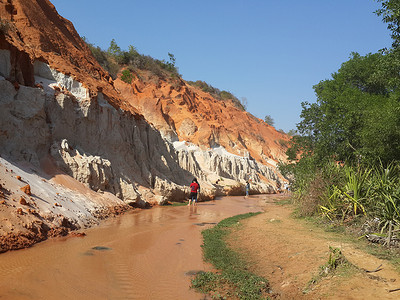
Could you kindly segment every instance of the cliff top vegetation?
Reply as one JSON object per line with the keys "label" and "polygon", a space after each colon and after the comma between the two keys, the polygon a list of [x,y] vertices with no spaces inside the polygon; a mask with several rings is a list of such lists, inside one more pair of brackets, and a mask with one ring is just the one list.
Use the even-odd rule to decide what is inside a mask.
{"label": "cliff top vegetation", "polygon": [[[130,45],[127,51],[120,48],[114,39],[111,41],[108,49],[104,50],[99,47],[92,44],[83,36],[83,40],[85,41],[95,58],[103,68],[105,70],[110,74],[113,79],[116,79],[121,69],[125,68],[121,75],[121,79],[129,84],[137,73],[141,70],[145,70],[158,77],[163,80],[165,80],[182,77],[176,64],[176,59],[173,53],[168,53],[169,61],[156,59],[148,55],[140,54],[134,46]],[[229,91],[220,90],[210,85],[203,81],[198,80],[196,81],[187,81],[187,83],[208,93],[218,100],[228,101],[232,101],[233,105],[242,110],[246,110],[246,99],[240,100]]]}

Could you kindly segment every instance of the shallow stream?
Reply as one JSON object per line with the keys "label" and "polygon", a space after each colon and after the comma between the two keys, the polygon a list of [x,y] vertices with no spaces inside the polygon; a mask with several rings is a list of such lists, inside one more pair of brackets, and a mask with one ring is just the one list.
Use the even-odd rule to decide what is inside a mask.
{"label": "shallow stream", "polygon": [[226,218],[234,215],[261,210],[259,202],[265,196],[247,198],[241,197],[226,197],[213,201],[201,203],[196,207],[191,206],[169,207],[156,207],[146,210],[135,211],[107,220],[99,226],[85,231],[87,235],[83,237],[56,238],[41,243],[31,248],[0,254],[0,299],[14,300],[33,299],[174,299],[203,299],[202,295],[190,289],[191,274],[201,270],[209,270],[211,266],[203,262],[201,247],[202,240],[201,231]]}

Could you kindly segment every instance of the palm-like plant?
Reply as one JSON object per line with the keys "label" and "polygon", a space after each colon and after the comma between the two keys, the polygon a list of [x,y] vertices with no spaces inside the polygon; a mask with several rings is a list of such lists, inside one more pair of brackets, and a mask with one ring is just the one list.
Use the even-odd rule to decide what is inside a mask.
{"label": "palm-like plant", "polygon": [[364,169],[355,170],[350,167],[346,167],[345,171],[346,175],[346,184],[342,192],[344,196],[345,201],[349,204],[349,208],[353,210],[355,216],[361,210],[364,215],[366,215],[366,211],[363,202],[367,202],[366,201],[370,195],[370,187],[367,183],[367,179],[368,179],[371,173],[371,169]]}
{"label": "palm-like plant", "polygon": [[371,183],[373,187],[376,213],[382,221],[381,224],[381,232],[387,229],[389,234],[386,243],[389,247],[392,236],[392,230],[396,225],[400,224],[400,179],[399,177],[400,173],[399,166],[391,162],[385,169],[382,165],[378,168],[375,168],[375,175]]}

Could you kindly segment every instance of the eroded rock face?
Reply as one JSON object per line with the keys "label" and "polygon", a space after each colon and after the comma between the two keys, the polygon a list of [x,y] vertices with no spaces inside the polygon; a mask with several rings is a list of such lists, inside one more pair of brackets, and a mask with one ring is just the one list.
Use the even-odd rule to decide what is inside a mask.
{"label": "eroded rock face", "polygon": [[48,148],[47,146],[50,135],[49,126],[46,121],[46,115],[44,105],[46,97],[44,91],[40,89],[21,86],[16,90],[13,84],[6,80],[0,80],[0,150],[2,154],[8,154],[9,156],[39,164],[39,156],[44,155]]}
{"label": "eroded rock face", "polygon": [[[9,23],[11,30],[0,37],[0,80],[0,102],[0,152],[12,158],[28,161],[36,165],[50,153],[61,169],[93,189],[109,191],[130,203],[143,203],[147,200],[161,202],[171,197],[185,197],[186,187],[194,175],[204,181],[202,190],[212,196],[219,187],[214,183],[224,177],[231,185],[251,178],[255,192],[274,191],[282,178],[276,171],[275,162],[282,158],[285,150],[277,141],[286,141],[287,137],[248,113],[237,109],[230,102],[216,100],[212,96],[189,84],[180,78],[170,79],[148,78],[148,74],[140,74],[130,86],[119,80],[113,81],[92,56],[89,49],[69,21],[61,17],[49,1],[14,0],[0,5],[0,11],[3,21]],[[171,143],[181,140],[190,142],[201,147],[192,151],[184,151],[174,148]],[[225,149],[233,155],[219,149]]]}
{"label": "eroded rock face", "polygon": [[[216,182],[221,178],[242,182],[251,179],[254,192],[275,192],[279,177],[272,169],[248,158],[230,154],[219,149],[202,150],[194,145],[190,147],[175,147],[161,137],[160,133],[141,118],[136,118],[130,113],[117,110],[109,104],[101,93],[95,99],[80,99],[69,93],[57,92],[22,86],[17,90],[10,82],[3,79],[0,83],[1,98],[0,103],[2,121],[1,128],[5,133],[0,137],[2,154],[38,165],[41,159],[50,153],[57,163],[59,168],[96,191],[109,191],[131,205],[145,206],[146,202],[161,203],[166,201],[184,199],[188,194],[187,186],[194,175],[203,181],[202,193],[211,199],[217,192]],[[9,134],[19,127],[20,135]]]}
{"label": "eroded rock face", "polygon": [[180,126],[179,130],[182,135],[186,136],[190,136],[194,134],[198,129],[194,122],[189,118],[187,118],[186,117]]}
{"label": "eroded rock face", "polygon": [[180,142],[174,143],[178,153],[179,164],[185,169],[189,171],[203,181],[208,182],[214,185],[219,181],[227,179],[237,183],[244,183],[251,180],[252,191],[259,193],[274,193],[282,183],[282,177],[276,172],[276,167],[263,165],[247,157],[242,157],[229,153],[220,146],[218,150],[212,149],[203,150],[196,146]]}

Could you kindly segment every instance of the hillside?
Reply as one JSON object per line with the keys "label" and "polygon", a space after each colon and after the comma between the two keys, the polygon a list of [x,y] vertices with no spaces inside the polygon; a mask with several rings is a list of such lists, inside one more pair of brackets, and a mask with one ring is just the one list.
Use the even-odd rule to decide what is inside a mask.
{"label": "hillside", "polygon": [[[32,242],[17,242],[22,233],[29,241],[39,240],[55,234],[61,234],[95,223],[110,212],[124,210],[129,206],[146,207],[172,201],[183,201],[188,195],[187,185],[194,176],[199,178],[202,188],[202,200],[211,199],[218,195],[241,193],[245,180],[252,180],[251,193],[276,193],[285,180],[276,168],[276,163],[284,158],[285,145],[288,137],[246,112],[238,109],[228,101],[221,101],[178,78],[160,78],[142,69],[130,85],[119,79],[115,80],[101,67],[69,21],[59,16],[54,6],[47,0],[14,0],[0,2],[0,156],[0,181],[2,185],[0,216],[9,223],[0,230],[3,241],[1,251],[27,246]],[[29,195],[19,189],[28,184],[32,188]],[[88,198],[92,192],[97,195]]]}

